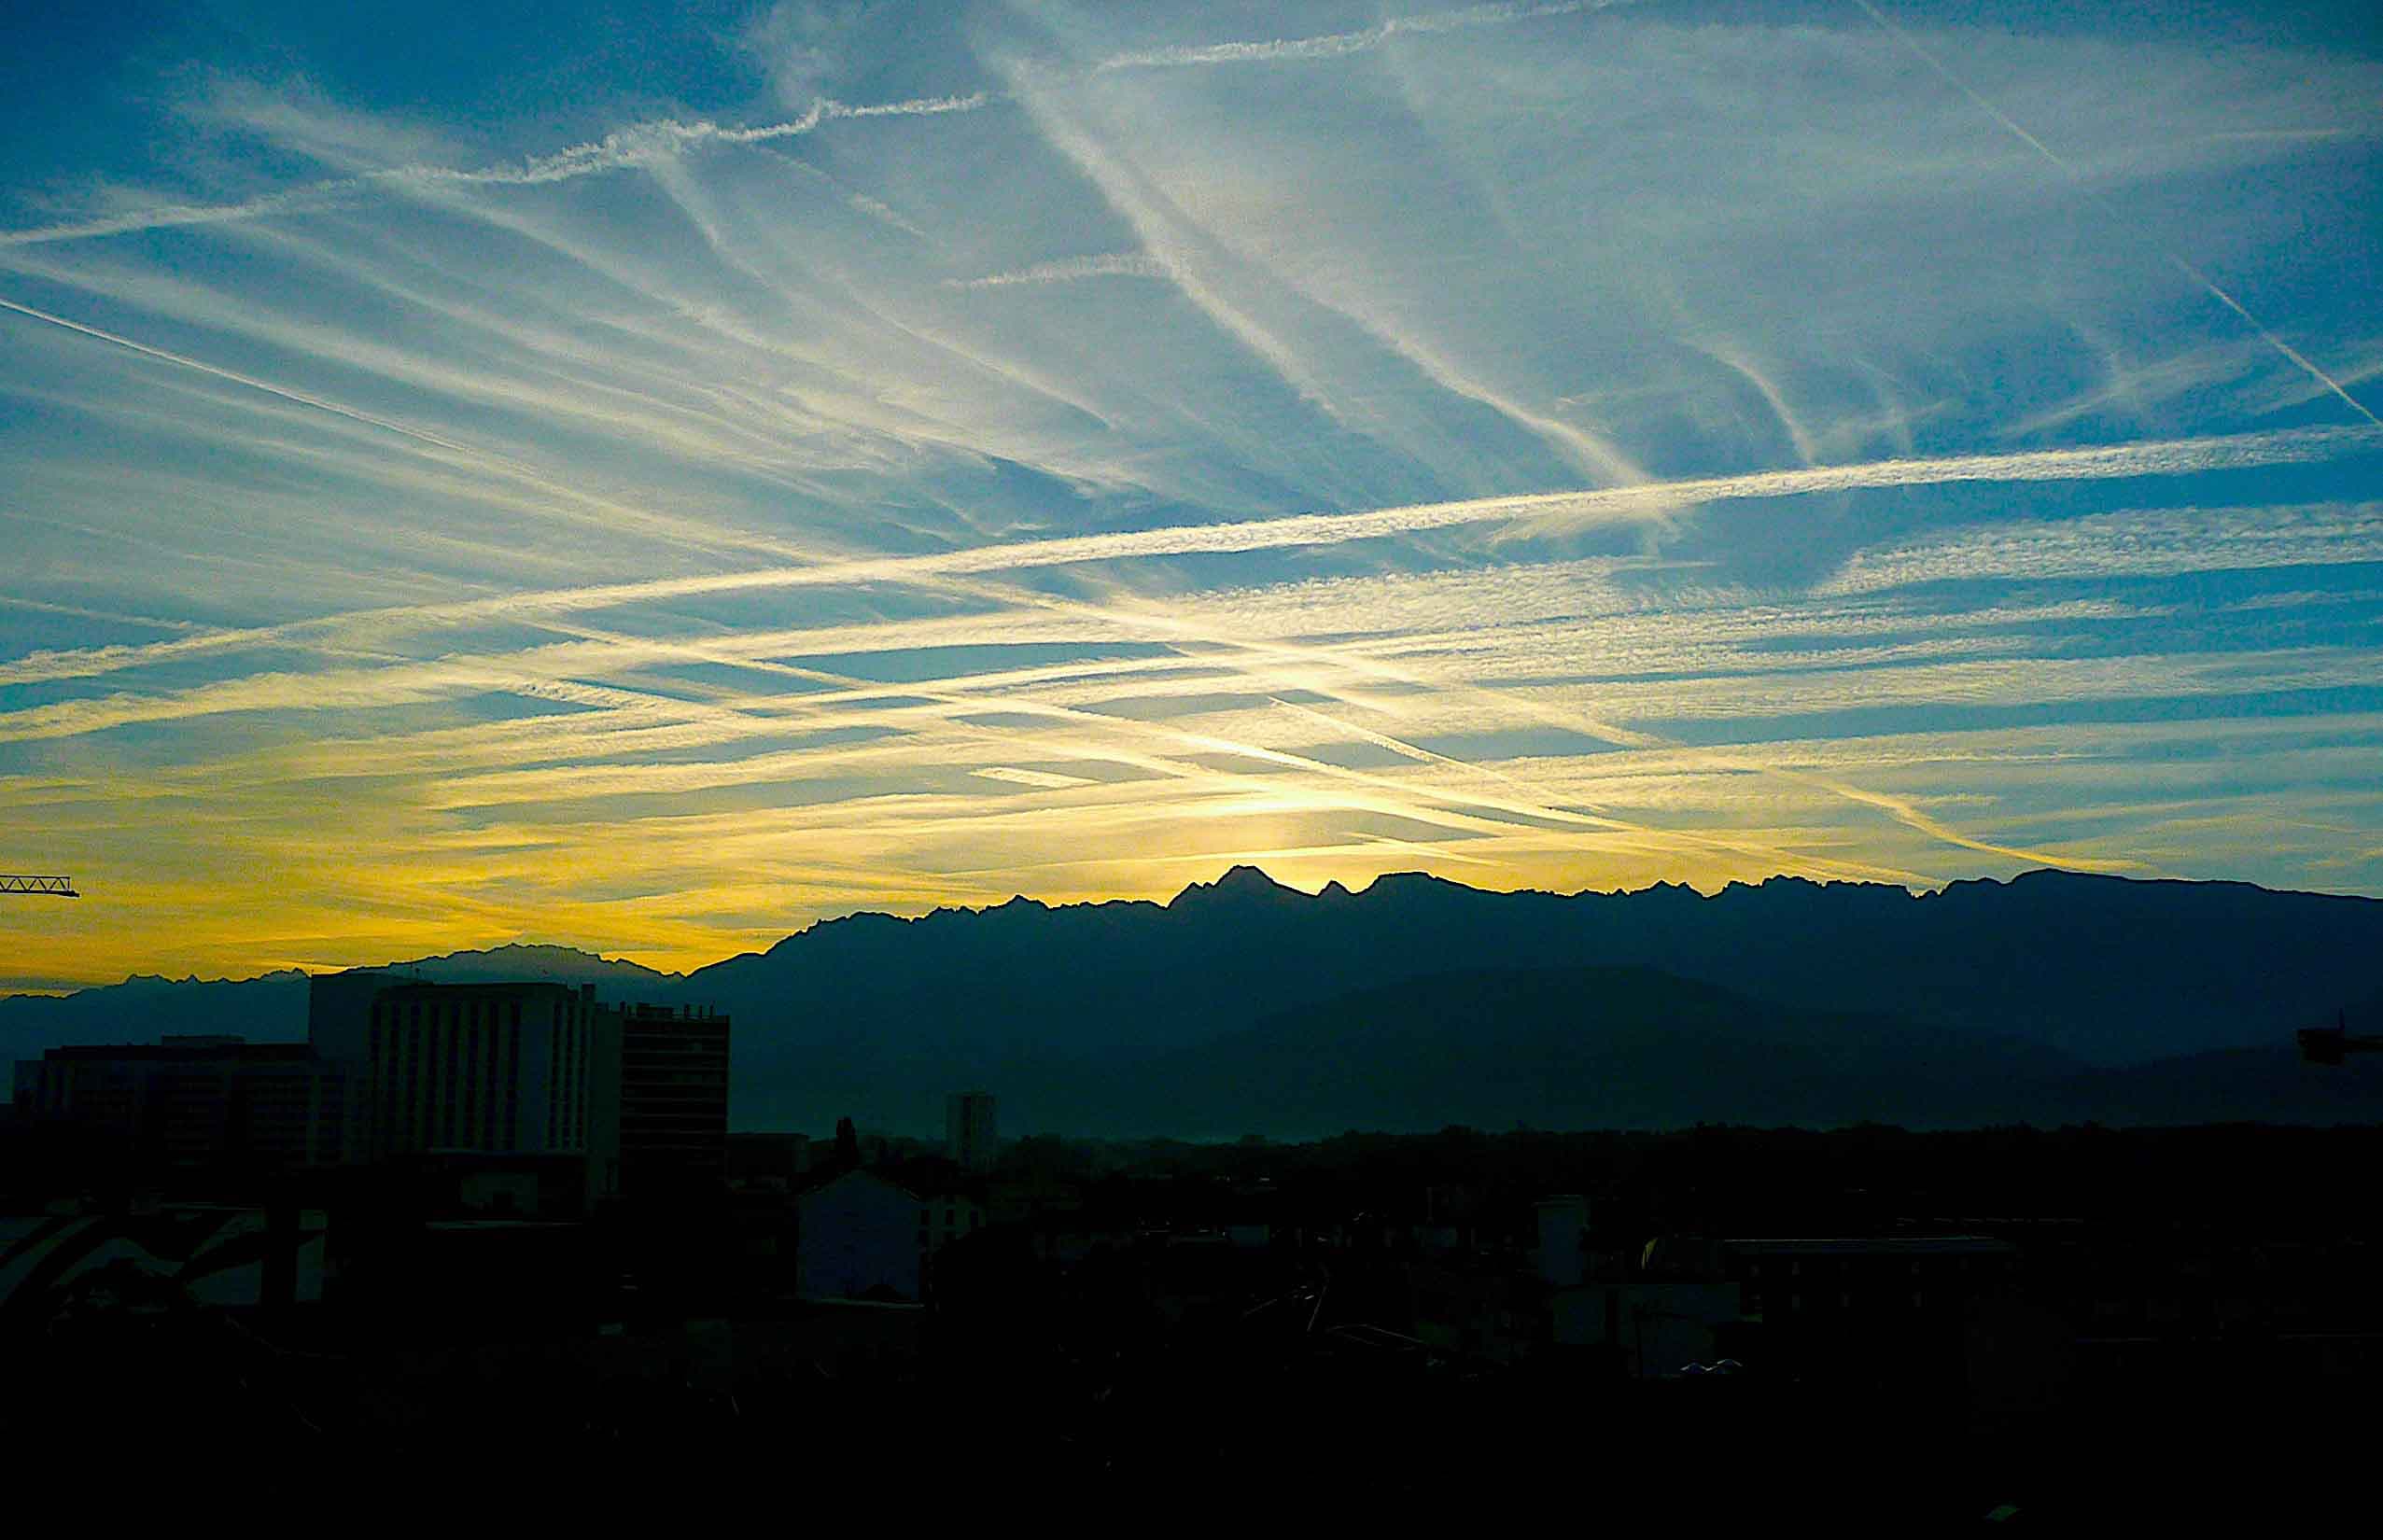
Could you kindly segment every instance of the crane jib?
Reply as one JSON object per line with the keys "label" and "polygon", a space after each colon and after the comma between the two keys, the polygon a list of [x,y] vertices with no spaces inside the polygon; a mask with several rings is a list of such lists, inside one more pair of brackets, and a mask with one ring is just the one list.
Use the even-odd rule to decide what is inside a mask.
{"label": "crane jib", "polygon": [[74,898],[80,896],[66,876],[0,874],[0,894],[43,895]]}

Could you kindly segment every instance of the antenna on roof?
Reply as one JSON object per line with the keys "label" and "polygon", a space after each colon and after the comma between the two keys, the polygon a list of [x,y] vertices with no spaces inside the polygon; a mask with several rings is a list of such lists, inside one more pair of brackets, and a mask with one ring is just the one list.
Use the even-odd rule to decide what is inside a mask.
{"label": "antenna on roof", "polygon": [[2303,1029],[2296,1035],[2303,1058],[2311,1064],[2340,1066],[2350,1053],[2383,1051],[2383,1037],[2371,1034],[2350,1034],[2348,1026],[2346,1009],[2337,1010],[2336,1024],[2330,1028]]}

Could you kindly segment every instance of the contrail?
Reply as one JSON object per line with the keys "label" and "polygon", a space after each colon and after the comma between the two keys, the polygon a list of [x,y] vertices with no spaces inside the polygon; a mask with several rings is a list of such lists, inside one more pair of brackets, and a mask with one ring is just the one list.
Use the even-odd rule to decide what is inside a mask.
{"label": "contrail", "polygon": [[1021,269],[969,279],[945,279],[945,287],[960,289],[979,289],[1017,286],[1037,286],[1103,276],[1127,276],[1159,279],[1170,277],[1169,268],[1156,258],[1141,252],[1115,252],[1046,261]]}
{"label": "contrail", "polygon": [[[724,535],[716,529],[583,492],[503,456],[397,420],[356,409],[332,399],[208,362],[0,296],[0,308],[128,351],[149,359],[180,367],[411,441],[494,476],[579,507],[579,520],[602,519],[609,527],[629,528],[713,551],[744,550],[792,560],[810,560],[810,553],[783,542],[755,537]],[[452,463],[439,456],[430,456],[438,463]]]}
{"label": "contrail", "polygon": [[[1074,562],[1323,543],[1558,511],[1631,516],[1633,503],[1668,509],[1679,502],[1787,496],[1831,487],[1973,480],[2040,480],[2159,473],[2320,456],[2328,444],[2361,438],[2359,431],[2335,429],[2214,440],[1825,468],[1593,492],[1548,494],[1330,515],[1028,542],[916,558],[884,558],[758,574],[735,574],[384,612],[384,617],[433,624],[487,614],[555,613],[645,598],[733,588],[878,580],[946,582],[957,576]],[[34,678],[77,677],[188,652],[287,639],[340,622],[340,616],[289,626],[189,637],[150,646],[21,660],[19,668]],[[0,301],[11,310],[84,335],[460,453],[464,445],[12,301]],[[2056,862],[2060,858],[1973,841],[1899,801],[1795,772],[1770,772],[1886,810],[1923,833],[1970,849]],[[1513,778],[1361,730],[1354,731],[1409,758],[1478,771],[1517,786]],[[1676,746],[1600,723],[1593,730],[1609,740],[1649,748]],[[1617,821],[1557,812],[1557,820],[1626,829]],[[1309,762],[1262,751],[1259,759],[1305,770]],[[1201,739],[1201,747],[1228,748],[1223,740]]]}
{"label": "contrail", "polygon": [[[960,709],[1000,709],[1165,742],[1176,752],[1111,756],[1174,777],[1201,780],[1212,774],[1177,759],[1178,752],[1219,753],[1365,789],[1373,801],[1352,804],[1448,828],[1479,829],[1480,812],[1518,815],[1564,825],[1672,839],[1744,855],[1746,846],[1719,837],[1663,830],[1625,820],[1428,785],[1417,787],[1395,778],[1236,739],[1184,730],[1164,722],[1133,721],[1031,698],[929,682],[888,686],[829,672],[746,657],[736,650],[694,643],[687,651],[745,666],[875,693],[918,696]],[[1007,750],[1015,747],[1020,735],[979,728],[970,735]],[[1467,769],[1478,768],[1401,744],[1408,755]],[[964,722],[950,721],[951,730],[967,732]]]}
{"label": "contrail", "polygon": [[2170,252],[2168,259],[2248,324],[2267,343],[2371,423],[2383,427],[2383,419],[2349,394],[2343,384],[2258,320],[2240,301],[2187,259]]}
{"label": "contrail", "polygon": [[1825,492],[1977,483],[2025,483],[2120,479],[2320,461],[2376,445],[2383,429],[2343,426],[2089,448],[1868,462],[1330,513],[1017,541],[929,553],[857,558],[494,595],[447,603],[336,613],[274,626],[217,633],[137,647],[36,654],[0,666],[0,684],[83,677],[140,665],[164,656],[277,644],[351,625],[432,627],[596,609],[637,602],[744,592],[879,582],[904,583],[1100,562],[1330,545],[1478,525],[1557,517],[1622,520],[1660,517],[1689,503],[1772,500]]}
{"label": "contrail", "polygon": [[1605,9],[1627,0],[1560,0],[1543,5],[1487,4],[1444,12],[1390,18],[1368,29],[1299,38],[1171,47],[1114,55],[1093,65],[1094,73],[1342,57],[1376,49],[1401,35],[1443,34],[1478,27],[1506,25],[1530,20]]}
{"label": "contrail", "polygon": [[0,248],[91,239],[147,231],[246,220],[278,214],[312,212],[340,206],[371,185],[365,177],[347,177],[322,181],[299,188],[224,203],[173,203],[150,205],[120,214],[0,231]]}
{"label": "contrail", "polygon": [[1904,799],[1863,790],[1836,778],[1772,766],[1764,771],[1793,782],[1809,785],[1852,802],[1872,806],[1917,832],[1954,847],[2033,863],[2087,871],[2110,872],[2139,869],[2143,863],[2129,860],[2078,857],[1992,843],[1965,834],[1925,813]]}
{"label": "contrail", "polygon": [[741,128],[724,127],[708,120],[659,119],[617,131],[600,139],[515,164],[467,169],[411,166],[371,175],[375,178],[400,182],[521,186],[542,185],[616,170],[637,168],[674,160],[710,144],[748,145],[808,134],[827,121],[904,116],[933,116],[974,111],[990,104],[994,98],[983,91],[963,95],[919,98],[856,106],[822,97],[796,119]]}
{"label": "contrail", "polygon": [[481,459],[480,453],[457,441],[317,397],[144,343],[0,296],[0,309],[118,346],[151,359],[188,368],[217,378],[459,455]]}
{"label": "contrail", "polygon": [[[361,193],[443,186],[538,186],[661,163],[712,145],[750,145],[806,135],[830,121],[969,113],[1008,99],[994,92],[980,91],[857,105],[821,97],[796,119],[743,127],[665,119],[630,125],[595,140],[517,162],[468,168],[412,164],[375,170],[218,204],[172,203],[79,220],[0,231],[0,248],[95,238],[148,230],[213,224],[336,207]],[[1295,39],[1187,46],[1114,55],[1079,70],[1054,72],[1062,79],[1113,72],[1342,56],[1376,48],[1400,35],[1425,35],[1605,9],[1629,0],[1561,0],[1535,6],[1499,4],[1391,20],[1359,32]]]}
{"label": "contrail", "polygon": [[1725,344],[1690,342],[1687,344],[1731,371],[1748,383],[1765,401],[1787,435],[1801,461],[1807,466],[1815,465],[1819,458],[1814,439],[1792,412],[1779,387],[1741,353]]}
{"label": "contrail", "polygon": [[9,595],[0,595],[0,605],[41,612],[101,621],[108,623],[138,625],[172,631],[192,632],[205,629],[200,623],[186,620],[122,613],[85,607],[34,599]]}
{"label": "contrail", "polygon": [[[1706,768],[1773,777],[1885,812],[1920,833],[1961,848],[2048,865],[2103,871],[2138,869],[2140,862],[2067,856],[1983,841],[1954,829],[1901,798],[1866,791],[1834,777],[1769,764],[1742,756],[1702,750],[1674,739],[1541,704],[1517,694],[1351,655],[1284,643],[1260,642],[1203,631],[1171,617],[1134,609],[1094,606],[982,582],[948,581],[947,588],[1062,611],[1082,611],[1171,635],[1185,634],[1209,646],[1293,662],[1321,662],[1437,691],[1466,694],[1521,709],[1544,721],[1621,747],[1681,754]],[[1521,791],[1527,801],[1507,810],[1607,831],[1628,829],[1734,854],[1756,853],[1745,843],[1717,836],[1625,822],[1600,813],[1548,806],[1529,781],[1487,765],[1448,756],[1271,694],[1269,703],[1416,762],[1494,779]],[[837,676],[756,661],[748,665],[836,683],[855,683]],[[1345,704],[1383,709],[1343,690],[1328,693]]]}
{"label": "contrail", "polygon": [[[1905,799],[1865,790],[1836,777],[1767,763],[1738,754],[1703,749],[1666,736],[1630,728],[1516,693],[1472,683],[1445,680],[1388,665],[1350,658],[1341,661],[1359,671],[1409,679],[1425,687],[1494,701],[1552,724],[1627,749],[1675,753],[1709,771],[1730,771],[1770,777],[1882,811],[1917,833],[1957,847],[2040,864],[2094,871],[2137,870],[2139,861],[2077,857],[1992,843],[1965,833],[1927,814]],[[1272,704],[1316,719],[1367,741],[1418,761],[1479,771],[1524,789],[1535,801],[1537,791],[1505,773],[1467,763],[1277,698]],[[1717,847],[1742,849],[1715,837],[1668,830],[1675,837]],[[1541,815],[1563,819],[1577,816],[1550,808]]]}
{"label": "contrail", "polygon": [[388,189],[402,190],[444,186],[538,186],[662,163],[714,144],[750,145],[808,134],[828,121],[908,116],[932,116],[974,111],[992,104],[994,97],[979,91],[971,95],[932,97],[856,105],[822,97],[796,119],[743,127],[723,126],[708,120],[656,119],[618,130],[599,139],[513,163],[465,168],[413,164],[381,169],[222,204],[171,204],[118,215],[0,232],[0,247],[79,240],[154,229],[224,222],[333,207],[357,194]]}
{"label": "contrail", "polygon": [[[2070,163],[1950,69],[1868,0],[1851,0],[1897,42],[2004,129],[2068,178],[2081,194],[2094,202],[2112,221],[2122,221],[2118,211],[2084,183],[2082,176]],[[2174,252],[2162,249],[2166,259],[2240,318],[2267,344],[2369,423],[2383,427],[2383,419],[2352,396],[2334,377],[2278,336],[2198,267]]]}

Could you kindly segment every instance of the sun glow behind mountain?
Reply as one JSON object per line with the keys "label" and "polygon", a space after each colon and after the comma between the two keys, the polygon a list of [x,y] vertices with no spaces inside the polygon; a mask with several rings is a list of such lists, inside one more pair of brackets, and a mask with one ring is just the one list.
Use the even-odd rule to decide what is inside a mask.
{"label": "sun glow behind mountain", "polygon": [[86,900],[10,910],[0,987],[407,955],[533,936],[684,969],[849,908],[1168,894],[1240,861],[1309,888],[1420,867],[1488,888],[1717,884],[1780,873],[1925,884],[2040,864],[2383,892],[2383,449],[2376,234],[2383,80],[2373,27],[2287,17],[2230,31],[2053,7],[1978,30],[1945,7],[1805,9],[1640,5],[720,7],[514,24],[461,8],[54,31],[13,65],[0,291],[0,865],[74,873]]}

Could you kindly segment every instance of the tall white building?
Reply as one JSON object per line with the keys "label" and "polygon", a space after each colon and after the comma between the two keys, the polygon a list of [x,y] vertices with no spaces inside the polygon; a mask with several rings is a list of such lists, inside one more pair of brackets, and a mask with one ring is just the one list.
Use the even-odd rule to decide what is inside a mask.
{"label": "tall white building", "polygon": [[998,1151],[995,1097],[980,1090],[952,1094],[947,1099],[946,1119],[946,1156],[956,1164],[972,1170],[990,1169]]}
{"label": "tall white building", "polygon": [[455,985],[411,984],[383,989],[371,1001],[369,1022],[371,1146],[377,1159],[450,1153],[574,1157],[587,1161],[589,1198],[618,1191],[621,1047],[618,1017],[596,1009],[592,987],[571,987],[552,982]]}

